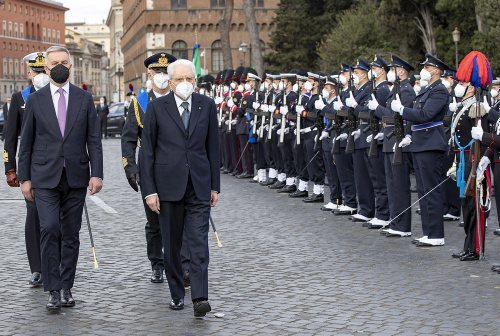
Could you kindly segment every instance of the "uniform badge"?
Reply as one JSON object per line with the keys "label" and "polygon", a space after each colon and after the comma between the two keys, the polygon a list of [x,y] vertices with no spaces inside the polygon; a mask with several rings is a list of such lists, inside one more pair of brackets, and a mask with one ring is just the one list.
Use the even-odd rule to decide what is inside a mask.
{"label": "uniform badge", "polygon": [[236,103],[237,102],[237,98],[233,98],[233,101]]}
{"label": "uniform badge", "polygon": [[3,154],[4,158],[4,163],[8,163],[9,162],[8,153],[5,149]]}
{"label": "uniform badge", "polygon": [[123,167],[125,168],[128,164],[127,158],[123,157],[122,158]]}

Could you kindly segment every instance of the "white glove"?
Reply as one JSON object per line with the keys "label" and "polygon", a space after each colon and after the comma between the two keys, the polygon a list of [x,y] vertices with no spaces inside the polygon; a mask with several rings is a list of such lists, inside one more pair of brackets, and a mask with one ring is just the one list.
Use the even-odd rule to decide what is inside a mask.
{"label": "white glove", "polygon": [[222,123],[223,121],[224,123],[224,117],[220,117],[219,121]]}
{"label": "white glove", "polygon": [[353,96],[352,92],[351,90],[349,96],[346,100],[346,106],[351,107],[351,108],[355,106],[356,106],[357,103],[354,97]]}
{"label": "white glove", "polygon": [[282,106],[280,108],[280,114],[285,115],[288,113],[288,106],[286,105]]}
{"label": "white glove", "polygon": [[348,135],[345,133],[340,134],[339,136],[337,136],[336,140],[338,141],[342,141],[347,139]]}
{"label": "white glove", "polygon": [[254,110],[256,110],[260,107],[260,103],[256,102],[253,102],[252,106]]}
{"label": "white glove", "polygon": [[284,134],[288,134],[289,132],[289,127],[286,127],[284,130]]}
{"label": "white glove", "polygon": [[264,127],[265,131],[269,131],[269,124],[266,124]]}
{"label": "white glove", "polygon": [[395,112],[402,114],[403,105],[402,104],[399,97],[399,94],[396,94],[396,98],[391,102],[391,109]]}
{"label": "white glove", "polygon": [[471,135],[473,139],[481,141],[483,136],[483,131],[481,122],[479,122],[477,127],[472,127],[471,131]]}
{"label": "white glove", "polygon": [[303,134],[307,131],[305,129],[301,129],[300,132],[302,134]]}
{"label": "white glove", "polygon": [[376,140],[383,140],[384,136],[384,133],[383,132],[379,132],[374,138]]}
{"label": "white glove", "polygon": [[256,133],[259,134],[261,133],[261,130],[262,126],[261,126],[257,128]]}
{"label": "white glove", "polygon": [[229,99],[227,105],[230,109],[234,104],[233,99]]}
{"label": "white glove", "polygon": [[338,111],[339,110],[344,106],[341,101],[335,101],[333,105],[334,109],[334,110]]}
{"label": "white glove", "polygon": [[294,135],[296,135],[297,131],[298,130],[294,129]]}
{"label": "white glove", "polygon": [[379,105],[379,104],[374,95],[373,93],[371,96],[372,99],[369,102],[368,100],[368,105],[367,105],[370,110],[376,110],[376,109]]}
{"label": "white glove", "polygon": [[447,171],[446,175],[447,177],[451,176],[452,179],[456,181],[456,174],[457,168],[455,163],[454,163],[451,168]]}
{"label": "white glove", "polygon": [[302,106],[296,106],[296,111],[299,115],[300,114],[304,111],[304,107]]}
{"label": "white glove", "polygon": [[485,96],[482,104],[486,112],[487,114],[491,108],[491,107],[488,102],[487,97]]}
{"label": "white glove", "polygon": [[328,138],[329,134],[328,136],[328,132],[324,131],[322,131],[322,133],[319,139],[320,140],[324,140],[322,139]]}
{"label": "white glove", "polygon": [[408,146],[410,145],[412,141],[410,136],[406,135],[404,139],[403,138],[399,144],[399,147],[403,148]]}
{"label": "white glove", "polygon": [[225,125],[229,125],[229,120],[226,120],[225,123]]}
{"label": "white glove", "polygon": [[233,119],[231,122],[232,125],[236,125],[237,123],[237,119]]}
{"label": "white glove", "polygon": [[276,106],[274,105],[269,105],[269,112],[274,113],[276,110]]}
{"label": "white glove", "polygon": [[369,135],[368,135],[366,139],[367,143],[371,143],[372,141],[373,135],[371,134]]}
{"label": "white glove", "polygon": [[352,132],[351,134],[354,138],[354,140],[357,140],[359,137],[361,133],[361,131],[362,130],[358,129],[357,130]]}
{"label": "white glove", "polygon": [[449,109],[452,113],[453,112],[455,111],[457,106],[456,97],[453,97],[453,99],[452,103],[449,104]]}
{"label": "white glove", "polygon": [[281,133],[281,129],[278,129],[277,131],[277,135],[280,135]]}
{"label": "white glove", "polygon": [[448,145],[451,145],[452,140],[450,136],[449,142],[448,140]]}
{"label": "white glove", "polygon": [[250,121],[249,125],[250,123],[250,126],[253,126],[254,122],[252,121],[254,120]]}
{"label": "white glove", "polygon": [[326,106],[322,99],[319,99],[315,101],[315,107],[317,110],[321,110]]}
{"label": "white glove", "polygon": [[490,163],[490,159],[488,158],[489,157],[483,156],[479,162],[478,165],[476,172],[477,177],[481,177],[484,173]]}
{"label": "white glove", "polygon": [[264,103],[261,107],[261,110],[264,112],[268,112],[269,110],[269,105],[265,104],[264,106]]}

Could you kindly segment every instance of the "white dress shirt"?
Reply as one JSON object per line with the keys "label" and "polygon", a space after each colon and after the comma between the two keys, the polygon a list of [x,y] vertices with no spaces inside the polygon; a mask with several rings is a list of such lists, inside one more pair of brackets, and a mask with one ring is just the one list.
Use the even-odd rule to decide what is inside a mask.
{"label": "white dress shirt", "polygon": [[[58,117],[58,107],[59,97],[60,95],[58,91],[56,91],[60,88],[56,86],[52,83],[50,83],[50,89],[54,106],[54,108],[56,113],[56,117]],[[65,97],[66,105],[66,112],[68,107],[69,87],[69,81],[61,88],[63,89],[63,93]]]}
{"label": "white dress shirt", "polygon": [[191,96],[185,101],[180,98],[174,93],[174,96],[176,104],[180,115],[181,117],[184,111],[184,108],[182,107],[182,103],[187,102],[188,104],[188,110],[191,111],[192,105],[192,96]]}
{"label": "white dress shirt", "polygon": [[169,90],[166,94],[163,95],[155,91],[153,90],[155,89],[152,90],[155,96],[155,98],[163,97],[164,96],[170,92]]}

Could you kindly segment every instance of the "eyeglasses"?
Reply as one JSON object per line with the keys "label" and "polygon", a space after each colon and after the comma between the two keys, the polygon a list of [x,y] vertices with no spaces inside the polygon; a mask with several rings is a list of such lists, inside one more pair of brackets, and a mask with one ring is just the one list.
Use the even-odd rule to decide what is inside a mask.
{"label": "eyeglasses", "polygon": [[179,77],[177,78],[173,78],[173,81],[177,83],[184,82],[182,81],[192,82],[194,81],[194,77]]}

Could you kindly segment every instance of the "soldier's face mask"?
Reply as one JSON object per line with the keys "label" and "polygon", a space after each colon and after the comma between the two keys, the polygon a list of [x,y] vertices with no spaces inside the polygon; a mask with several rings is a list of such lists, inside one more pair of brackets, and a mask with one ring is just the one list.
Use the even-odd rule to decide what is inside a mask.
{"label": "soldier's face mask", "polygon": [[[465,94],[469,86],[469,84],[467,83],[460,83],[455,87],[454,92],[456,97],[458,98],[462,98]],[[465,86],[461,84],[463,84],[468,84]]]}
{"label": "soldier's face mask", "polygon": [[162,72],[161,73],[155,74],[153,77],[154,84],[161,90],[163,90],[167,88],[169,79],[168,75]]}
{"label": "soldier's face mask", "polygon": [[249,83],[245,83],[244,87],[245,91],[248,91],[252,89],[252,87]]}
{"label": "soldier's face mask", "polygon": [[48,84],[50,80],[48,75],[47,75],[44,73],[39,73],[32,79],[35,89],[38,90]]}
{"label": "soldier's face mask", "polygon": [[499,91],[494,88],[492,88],[490,92],[490,95],[494,98],[495,98],[499,95]]}

